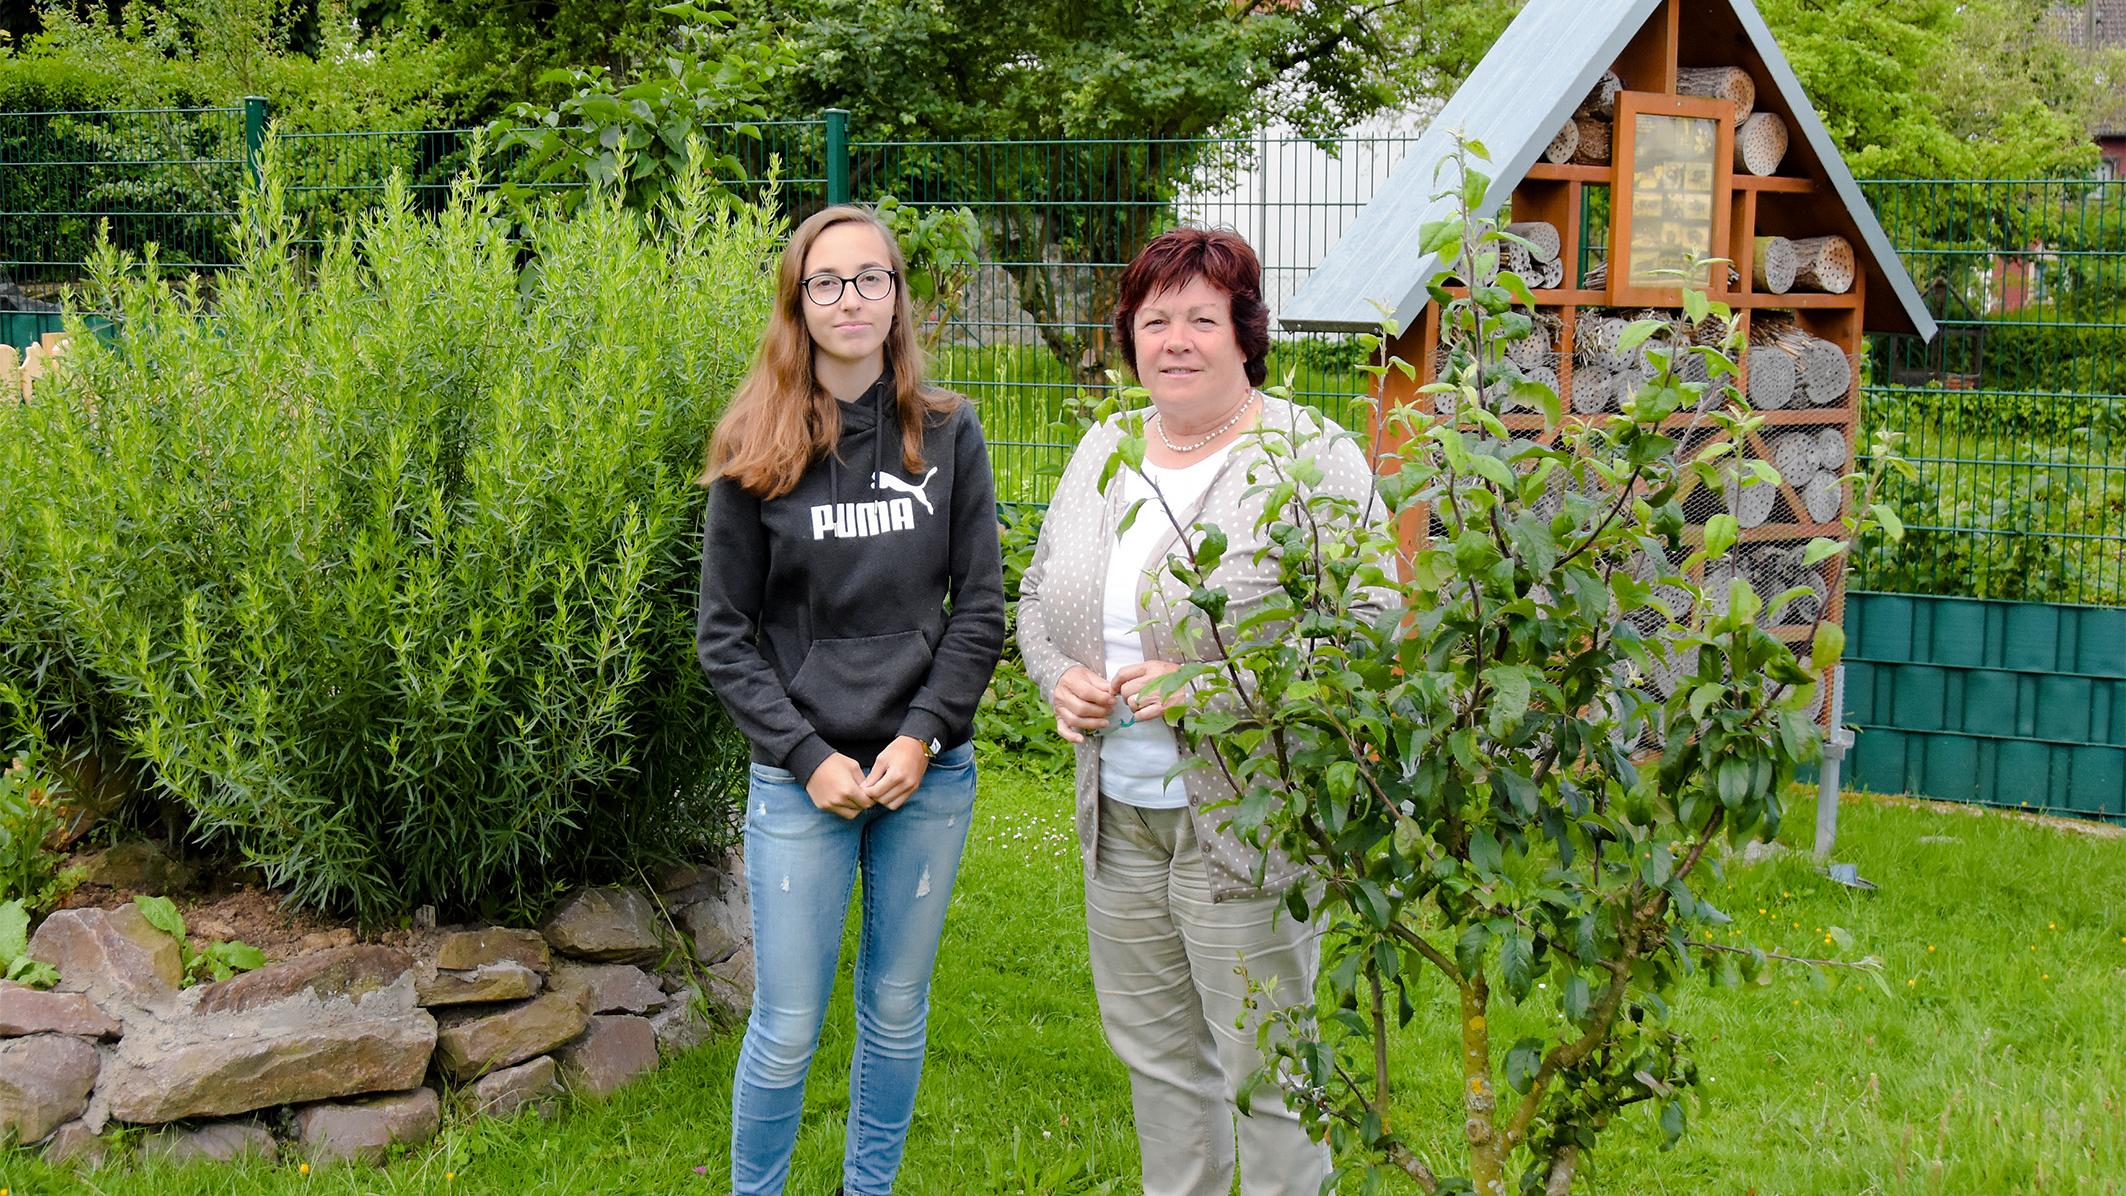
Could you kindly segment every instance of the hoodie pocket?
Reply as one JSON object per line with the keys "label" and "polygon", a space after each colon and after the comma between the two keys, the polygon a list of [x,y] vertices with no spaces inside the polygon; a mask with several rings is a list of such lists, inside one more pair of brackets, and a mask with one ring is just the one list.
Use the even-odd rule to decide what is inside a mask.
{"label": "hoodie pocket", "polygon": [[890,740],[898,731],[909,704],[928,674],[933,650],[921,629],[882,635],[814,640],[788,688],[792,701],[830,745]]}

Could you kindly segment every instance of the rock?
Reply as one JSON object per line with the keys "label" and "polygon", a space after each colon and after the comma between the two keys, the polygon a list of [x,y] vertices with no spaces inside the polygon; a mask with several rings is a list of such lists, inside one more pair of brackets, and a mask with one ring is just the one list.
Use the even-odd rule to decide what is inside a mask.
{"label": "rock", "polygon": [[750,909],[744,891],[728,885],[723,892],[714,897],[685,906],[678,914],[677,921],[691,943],[694,959],[705,965],[718,964],[729,958],[751,939]]}
{"label": "rock", "polygon": [[649,1020],[660,1051],[665,1057],[675,1057],[691,1051],[706,1043],[713,1035],[716,1026],[696,1008],[697,989],[689,988],[673,995],[673,999],[665,1008],[650,1016]]}
{"label": "rock", "polygon": [[549,984],[554,991],[583,991],[586,1010],[592,1014],[620,1012],[643,1014],[666,1004],[665,992],[653,977],[638,967],[627,964],[586,964],[563,961],[556,965]]}
{"label": "rock", "polygon": [[577,1036],[586,1027],[588,1016],[573,994],[549,992],[533,999],[499,1009],[450,1010],[440,1014],[435,1053],[438,1066],[454,1080],[462,1082],[545,1053]]}
{"label": "rock", "polygon": [[536,931],[491,927],[482,930],[453,932],[444,936],[437,945],[434,962],[438,970],[474,971],[490,964],[511,963],[544,974],[551,966],[550,950],[546,939]]}
{"label": "rock", "polygon": [[337,948],[353,946],[356,942],[355,932],[349,928],[342,927],[326,931],[306,935],[299,939],[296,946],[296,955],[307,955]]}
{"label": "rock", "polygon": [[49,1033],[96,1039],[114,1039],[123,1032],[120,1024],[97,1007],[85,994],[41,991],[8,982],[0,982],[0,1038]]}
{"label": "rock", "polygon": [[584,889],[564,901],[542,928],[545,939],[558,953],[595,962],[645,962],[655,960],[662,951],[655,910],[649,898],[637,889],[622,887]]}
{"label": "rock", "polygon": [[653,878],[653,890],[660,896],[686,891],[703,884],[713,883],[717,874],[713,868],[699,864],[677,864],[664,866],[657,871]]}
{"label": "rock", "polygon": [[255,1120],[214,1122],[191,1128],[166,1130],[147,1136],[141,1143],[141,1156],[173,1163],[201,1159],[225,1163],[250,1155],[274,1162],[278,1157],[278,1145],[268,1128]]}
{"label": "rock", "polygon": [[656,1034],[647,1019],[630,1016],[593,1016],[584,1034],[555,1053],[561,1078],[572,1091],[598,1098],[607,1097],[631,1081],[655,1069],[660,1061]]}
{"label": "rock", "polygon": [[296,1136],[304,1155],[314,1163],[357,1162],[374,1165],[383,1163],[391,1145],[424,1143],[432,1139],[440,1128],[440,1102],[434,1090],[424,1087],[356,1102],[310,1105],[295,1114]]}
{"label": "rock", "polygon": [[59,910],[46,918],[30,941],[27,955],[59,970],[58,991],[84,993],[99,1006],[122,1017],[131,1009],[159,1007],[168,1003],[182,984],[182,962],[177,940],[150,925],[136,907],[130,904],[112,910],[86,909]]}
{"label": "rock", "polygon": [[0,1141],[10,1138],[21,1143],[38,1143],[65,1123],[81,1117],[98,1076],[100,1059],[96,1048],[78,1038],[56,1035],[38,1035],[0,1041]]}
{"label": "rock", "polygon": [[282,1002],[303,994],[322,1000],[358,1000],[398,982],[414,965],[408,953],[383,946],[359,945],[339,948],[272,965],[201,988],[194,1009],[200,1013],[240,1012]]}
{"label": "rock", "polygon": [[190,890],[195,880],[193,868],[171,855],[160,843],[142,839],[120,842],[83,860],[86,882],[124,891],[151,894],[181,893]]}
{"label": "rock", "polygon": [[510,1117],[527,1106],[550,1107],[551,1098],[559,1094],[558,1067],[553,1057],[543,1055],[522,1064],[493,1072],[480,1078],[472,1087],[473,1110],[477,1115]]}
{"label": "rock", "polygon": [[541,990],[542,980],[540,974],[520,964],[505,962],[489,964],[469,971],[443,971],[424,969],[416,979],[418,999],[422,1005],[432,1007],[520,1000],[534,996]]}
{"label": "rock", "polygon": [[742,1022],[750,1015],[755,987],[755,960],[753,946],[749,943],[728,959],[709,968],[707,993],[709,1004],[731,1021]]}
{"label": "rock", "polygon": [[48,1162],[91,1170],[102,1167],[108,1155],[109,1143],[84,1121],[74,1120],[66,1123],[53,1132],[44,1147],[44,1157]]}
{"label": "rock", "polygon": [[362,995],[327,996],[305,987],[277,1003],[129,1022],[126,1035],[106,1063],[97,1101],[122,1121],[155,1124],[187,1117],[237,1114],[269,1106],[409,1089],[422,1082],[438,1037],[433,1017],[417,1006],[410,971],[384,987]]}

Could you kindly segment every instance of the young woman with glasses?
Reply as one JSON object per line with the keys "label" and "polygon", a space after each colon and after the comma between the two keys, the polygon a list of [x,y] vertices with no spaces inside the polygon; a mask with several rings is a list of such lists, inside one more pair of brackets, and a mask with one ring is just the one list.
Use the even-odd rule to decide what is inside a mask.
{"label": "young woman with glasses", "polygon": [[901,1159],[924,1057],[929,984],[975,795],[971,721],[1001,650],[1006,623],[992,479],[981,427],[970,404],[925,382],[899,250],[887,229],[863,209],[838,205],[803,222],[781,259],[773,310],[752,368],[712,436],[702,483],[709,487],[696,648],[710,683],[753,748],[744,832],[756,960],[754,1001],[734,1079],[731,1180],[734,1196],[782,1194],[802,1113],[805,1079],[834,986],[845,915],[857,875],[863,878],[843,1188],[854,1196],[889,1194]]}

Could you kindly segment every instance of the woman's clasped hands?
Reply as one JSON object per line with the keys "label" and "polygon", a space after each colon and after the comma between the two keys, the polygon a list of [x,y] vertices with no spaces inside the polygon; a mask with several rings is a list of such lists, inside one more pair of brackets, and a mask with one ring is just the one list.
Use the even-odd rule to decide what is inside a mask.
{"label": "woman's clasped hands", "polygon": [[1070,743],[1084,743],[1087,733],[1096,735],[1163,717],[1167,710],[1180,704],[1178,694],[1162,694],[1152,683],[1158,678],[1178,670],[1179,664],[1167,661],[1143,661],[1122,667],[1111,680],[1103,677],[1084,666],[1074,666],[1063,675],[1050,696],[1059,735]]}

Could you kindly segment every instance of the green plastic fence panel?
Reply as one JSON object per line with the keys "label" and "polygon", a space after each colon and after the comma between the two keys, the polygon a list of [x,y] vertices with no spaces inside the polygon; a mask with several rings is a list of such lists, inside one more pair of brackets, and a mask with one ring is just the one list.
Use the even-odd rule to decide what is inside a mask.
{"label": "green plastic fence panel", "polygon": [[2126,610],[1876,593],[1854,593],[1846,606],[1848,641],[1845,719],[1859,730],[1845,778],[1853,788],[2126,820]]}

